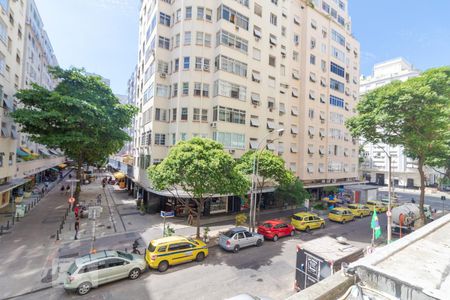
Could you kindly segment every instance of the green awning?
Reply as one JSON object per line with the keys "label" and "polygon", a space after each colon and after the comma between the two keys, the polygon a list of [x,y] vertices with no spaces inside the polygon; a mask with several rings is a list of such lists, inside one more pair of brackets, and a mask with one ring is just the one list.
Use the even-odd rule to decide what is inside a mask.
{"label": "green awning", "polygon": [[50,168],[50,170],[54,171],[59,172],[60,170],[56,168]]}
{"label": "green awning", "polygon": [[16,149],[16,154],[21,157],[28,157],[31,155],[29,154],[24,151],[23,151],[19,148]]}

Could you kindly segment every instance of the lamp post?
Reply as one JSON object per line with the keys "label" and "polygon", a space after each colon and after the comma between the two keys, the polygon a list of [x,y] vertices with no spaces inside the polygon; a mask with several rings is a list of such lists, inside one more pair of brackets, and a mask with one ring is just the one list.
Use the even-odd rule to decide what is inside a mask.
{"label": "lamp post", "polygon": [[281,128],[274,131],[272,131],[265,135],[259,143],[256,149],[255,154],[253,158],[252,184],[251,191],[250,205],[249,222],[249,231],[255,232],[256,220],[256,202],[257,204],[256,198],[257,180],[258,166],[259,156],[258,152],[260,151],[260,147],[266,139],[267,137],[271,135],[275,132],[280,133],[282,133],[285,129]]}
{"label": "lamp post", "polygon": [[392,177],[391,179],[392,174],[391,167],[392,158],[390,154],[382,147],[378,145],[376,145],[378,148],[384,151],[388,158],[388,210],[386,214],[387,214],[387,241],[388,245],[391,241],[392,237],[391,226],[392,228],[392,220],[391,205],[392,207],[391,200],[391,185]]}

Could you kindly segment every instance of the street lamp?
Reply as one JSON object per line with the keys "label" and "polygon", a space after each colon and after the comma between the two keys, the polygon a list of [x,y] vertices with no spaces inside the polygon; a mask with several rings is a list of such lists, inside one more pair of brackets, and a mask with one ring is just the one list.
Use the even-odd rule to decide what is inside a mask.
{"label": "street lamp", "polygon": [[267,134],[262,138],[257,147],[253,158],[252,184],[251,191],[250,207],[249,220],[249,230],[254,232],[255,231],[256,221],[256,202],[257,204],[256,198],[257,180],[258,166],[259,156],[258,151],[260,151],[260,147],[266,139],[269,136],[276,132],[281,134],[284,130],[284,128],[281,128],[274,131],[272,131]]}

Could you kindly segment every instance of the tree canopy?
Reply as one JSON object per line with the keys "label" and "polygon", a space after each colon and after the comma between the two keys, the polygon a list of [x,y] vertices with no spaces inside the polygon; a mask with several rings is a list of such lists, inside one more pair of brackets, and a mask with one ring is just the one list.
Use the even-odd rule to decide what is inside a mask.
{"label": "tree canopy", "polygon": [[223,149],[223,145],[210,139],[196,137],[186,141],[180,141],[170,150],[168,155],[160,164],[151,166],[148,171],[149,178],[154,189],[159,190],[168,190],[177,196],[178,191],[187,193],[192,200],[197,204],[197,212],[194,213],[197,217],[197,237],[200,237],[200,215],[203,210],[205,202],[213,195],[226,195],[230,194],[239,195],[245,194],[249,188],[249,182],[245,176],[241,174],[236,167],[236,163],[232,156]]}
{"label": "tree canopy", "polygon": [[292,182],[286,183],[280,185],[275,192],[275,197],[281,200],[285,203],[290,204],[303,205],[305,200],[311,196],[304,188],[303,182],[296,178]]}
{"label": "tree canopy", "polygon": [[346,124],[354,137],[362,137],[369,142],[403,146],[407,156],[418,160],[418,168],[421,178],[421,191],[420,200],[421,220],[425,220],[423,211],[425,180],[423,165],[430,165],[443,167],[447,164],[450,151],[450,66],[441,68],[431,69],[423,73],[418,77],[412,78],[404,82],[396,81],[376,89],[364,95],[357,107],[358,115],[347,120]]}
{"label": "tree canopy", "polygon": [[[130,139],[127,133],[122,130],[130,125],[132,118],[137,111],[133,105],[122,105],[109,87],[102,82],[100,77],[87,75],[84,70],[74,68],[66,70],[57,67],[50,69],[51,74],[59,82],[55,89],[51,91],[35,84],[30,89],[20,90],[16,95],[23,105],[12,114],[13,120],[21,125],[21,131],[29,134],[32,141],[45,145],[50,148],[60,148],[65,154],[78,162],[79,170],[84,162],[92,164],[106,160],[109,155],[120,150],[126,141]],[[78,185],[76,196],[79,192]]]}

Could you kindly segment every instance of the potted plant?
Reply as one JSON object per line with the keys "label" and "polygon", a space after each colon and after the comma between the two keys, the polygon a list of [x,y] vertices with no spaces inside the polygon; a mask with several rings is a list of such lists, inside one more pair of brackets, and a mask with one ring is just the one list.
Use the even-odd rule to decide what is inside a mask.
{"label": "potted plant", "polygon": [[236,226],[239,226],[245,224],[247,220],[247,218],[246,214],[242,213],[238,214],[237,214],[235,218],[235,222]]}
{"label": "potted plant", "polygon": [[207,226],[205,227],[204,228],[203,240],[206,244],[207,243],[209,242],[209,238],[208,233],[210,232],[210,228]]}
{"label": "potted plant", "polygon": [[141,202],[140,209],[140,213],[141,215],[145,215],[146,212],[146,208],[143,202]]}
{"label": "potted plant", "polygon": [[141,198],[137,198],[139,199],[136,199],[136,208],[139,209],[140,209],[142,203],[142,199]]}
{"label": "potted plant", "polygon": [[171,227],[170,226],[168,223],[164,230],[164,237],[171,236],[175,233],[175,230]]}

